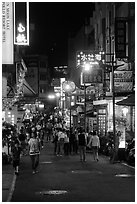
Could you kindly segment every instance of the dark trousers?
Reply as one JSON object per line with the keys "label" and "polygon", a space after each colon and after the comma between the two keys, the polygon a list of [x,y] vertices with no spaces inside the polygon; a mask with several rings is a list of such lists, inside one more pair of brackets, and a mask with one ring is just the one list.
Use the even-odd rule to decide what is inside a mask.
{"label": "dark trousers", "polygon": [[35,155],[30,155],[30,156],[32,163],[32,170],[34,170],[35,171],[39,164],[39,154]]}
{"label": "dark trousers", "polygon": [[67,155],[69,154],[69,143],[64,143],[64,154]]}
{"label": "dark trousers", "polygon": [[85,161],[86,157],[86,146],[79,146],[80,159],[81,161]]}
{"label": "dark trousers", "polygon": [[55,141],[54,144],[54,154],[57,154],[57,141]]}

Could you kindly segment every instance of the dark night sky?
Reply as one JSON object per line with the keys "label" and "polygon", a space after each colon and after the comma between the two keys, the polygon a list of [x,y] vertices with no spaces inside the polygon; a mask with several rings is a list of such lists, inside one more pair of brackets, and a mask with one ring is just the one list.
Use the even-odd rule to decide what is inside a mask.
{"label": "dark night sky", "polygon": [[31,34],[30,44],[29,48],[29,52],[32,52],[36,54],[52,54],[57,61],[58,56],[61,56],[62,60],[62,62],[67,63],[67,41],[68,35],[71,31],[71,33],[76,33],[84,23],[86,17],[92,16],[92,11],[95,5],[91,2],[30,2],[30,23],[34,23],[35,25],[35,29]]}

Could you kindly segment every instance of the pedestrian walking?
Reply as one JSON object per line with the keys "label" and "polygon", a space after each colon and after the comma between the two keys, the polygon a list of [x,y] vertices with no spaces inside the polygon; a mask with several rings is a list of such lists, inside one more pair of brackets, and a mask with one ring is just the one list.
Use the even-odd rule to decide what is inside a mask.
{"label": "pedestrian walking", "polygon": [[46,123],[47,135],[47,142],[50,142],[51,141],[52,131],[52,127],[53,127],[52,123],[48,121],[47,125]]}
{"label": "pedestrian walking", "polygon": [[91,136],[89,142],[87,146],[90,147],[92,147],[93,152],[93,156],[94,160],[99,161],[98,154],[98,150],[100,147],[100,141],[98,136],[96,132],[97,131],[93,131],[93,136]]}
{"label": "pedestrian walking", "polygon": [[54,155],[58,154],[57,153],[57,149],[58,137],[58,130],[56,129],[54,129],[53,134],[53,139],[52,143],[54,144]]}
{"label": "pedestrian walking", "polygon": [[64,155],[69,155],[69,137],[66,131],[64,129]]}
{"label": "pedestrian walking", "polygon": [[69,137],[70,149],[70,154],[74,155],[73,154],[75,153],[75,149],[76,139],[75,134],[72,130],[72,128],[69,133]]}
{"label": "pedestrian walking", "polygon": [[18,136],[21,143],[22,153],[24,155],[26,155],[27,149],[26,140],[26,136],[25,131],[23,127],[21,127],[20,131],[19,136]]}
{"label": "pedestrian walking", "polygon": [[58,147],[57,156],[62,156],[64,151],[64,138],[65,136],[62,129],[60,128],[59,127],[58,137],[58,141],[57,145]]}
{"label": "pedestrian walking", "polygon": [[31,134],[31,137],[28,143],[29,145],[29,153],[31,160],[32,164],[32,168],[33,172],[32,173],[34,174],[38,172],[37,169],[37,168],[39,164],[40,147],[40,142],[39,137],[38,139],[36,135],[33,131]]}
{"label": "pedestrian walking", "polygon": [[44,146],[44,130],[42,129],[40,131],[40,135],[41,145],[42,149]]}
{"label": "pedestrian walking", "polygon": [[12,148],[12,155],[13,167],[15,171],[15,174],[18,175],[19,174],[19,170],[20,160],[21,148],[18,140],[17,139],[14,143],[14,146]]}
{"label": "pedestrian walking", "polygon": [[86,160],[86,150],[87,140],[86,135],[83,129],[84,128],[80,128],[79,130],[78,137],[78,144],[79,148],[80,160],[81,161],[85,162]]}

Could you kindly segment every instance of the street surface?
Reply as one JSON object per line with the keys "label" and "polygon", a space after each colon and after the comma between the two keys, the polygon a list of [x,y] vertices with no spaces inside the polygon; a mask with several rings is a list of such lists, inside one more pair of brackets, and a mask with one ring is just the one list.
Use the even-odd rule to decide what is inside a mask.
{"label": "street surface", "polygon": [[62,156],[58,157],[53,155],[53,143],[45,143],[44,149],[41,152],[40,158],[39,173],[32,175],[31,162],[29,156],[25,156],[21,158],[20,173],[17,178],[15,187],[11,202],[135,202],[135,171],[134,169],[119,163],[115,164],[109,164],[109,158],[102,156],[99,157],[99,162],[94,161],[92,153],[87,153],[87,158],[85,163],[80,162],[79,155]]}

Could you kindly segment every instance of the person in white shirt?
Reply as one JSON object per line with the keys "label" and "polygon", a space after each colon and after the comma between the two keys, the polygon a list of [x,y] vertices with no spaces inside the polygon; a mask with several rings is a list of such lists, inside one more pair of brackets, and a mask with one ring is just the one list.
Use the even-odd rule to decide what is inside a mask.
{"label": "person in white shirt", "polygon": [[63,151],[64,148],[64,140],[65,134],[64,134],[62,129],[60,128],[59,127],[58,136],[58,143],[57,144],[58,148],[56,149],[58,149],[57,154],[57,156],[62,156],[63,154],[64,149]]}
{"label": "person in white shirt", "polygon": [[40,142],[38,138],[37,138],[35,133],[33,131],[31,134],[31,137],[29,141],[28,140],[29,148],[29,153],[32,163],[32,168],[33,172],[32,173],[34,174],[38,172],[37,169],[37,168],[39,164],[40,147]]}
{"label": "person in white shirt", "polygon": [[99,138],[96,133],[96,131],[93,131],[93,137],[92,135],[87,146],[90,147],[92,146],[94,160],[99,161],[98,156],[98,150],[100,147],[100,142]]}

